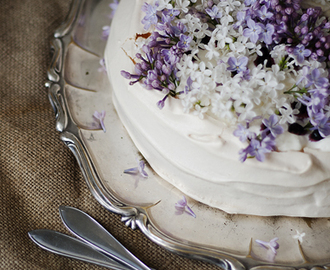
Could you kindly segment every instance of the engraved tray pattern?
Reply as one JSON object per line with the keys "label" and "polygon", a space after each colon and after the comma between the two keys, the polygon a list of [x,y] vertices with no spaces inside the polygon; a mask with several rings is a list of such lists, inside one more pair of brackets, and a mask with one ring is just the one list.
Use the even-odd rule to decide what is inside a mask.
{"label": "engraved tray pattern", "polygon": [[[196,219],[186,214],[175,215],[175,203],[182,198],[181,192],[165,182],[147,166],[148,178],[143,179],[122,173],[125,169],[136,166],[136,159],[141,157],[119,120],[111,102],[110,87],[106,73],[100,69],[100,60],[102,59],[106,41],[101,39],[102,27],[111,23],[108,15],[112,12],[109,7],[110,0],[73,0],[70,11],[65,21],[56,31],[51,45],[53,57],[48,70],[48,94],[56,116],[56,129],[64,143],[68,146],[76,158],[89,188],[99,203],[109,210],[120,215],[124,224],[133,228],[138,228],[151,240],[169,250],[181,255],[210,262],[225,269],[330,269],[330,219],[312,219],[281,217],[262,217],[239,215],[230,215],[187,198],[188,204],[196,214]],[[278,236],[280,247],[273,263],[266,260],[268,252],[255,243],[256,239],[268,241]],[[96,111],[106,110],[105,125],[108,131],[103,133],[91,115]],[[293,237],[298,232],[307,234],[301,242]]]}

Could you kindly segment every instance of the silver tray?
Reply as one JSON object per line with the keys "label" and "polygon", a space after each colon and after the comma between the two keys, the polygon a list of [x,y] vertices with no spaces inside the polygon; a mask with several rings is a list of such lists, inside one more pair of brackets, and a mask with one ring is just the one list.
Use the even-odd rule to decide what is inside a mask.
{"label": "silver tray", "polygon": [[[74,0],[66,20],[55,33],[51,46],[54,51],[52,61],[48,70],[48,94],[56,116],[56,130],[61,133],[60,137],[72,151],[78,162],[88,186],[95,197],[105,208],[120,215],[125,225],[140,229],[146,236],[159,245],[175,253],[189,257],[210,262],[225,269],[330,269],[330,219],[316,219],[281,217],[263,217],[240,215],[230,215],[202,204],[187,197],[188,204],[195,214],[196,218],[184,212],[180,215],[176,214],[175,203],[182,199],[183,194],[158,176],[147,166],[148,178],[123,174],[124,170],[136,166],[136,159],[142,159],[118,118],[111,101],[111,87],[105,72],[100,64],[106,42],[102,37],[102,27],[111,24],[109,0]],[[273,254],[258,245],[255,240],[268,241],[276,237],[280,238],[278,242],[280,246],[274,261],[268,256]],[[98,123],[93,117],[94,112],[106,110],[105,125],[107,131],[103,132]],[[305,234],[304,238],[298,238],[299,234]]]}

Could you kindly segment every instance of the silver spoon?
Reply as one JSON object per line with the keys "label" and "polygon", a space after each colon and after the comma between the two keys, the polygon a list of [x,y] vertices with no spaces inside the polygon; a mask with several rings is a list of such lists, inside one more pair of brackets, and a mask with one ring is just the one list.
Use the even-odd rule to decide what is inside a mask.
{"label": "silver spoon", "polygon": [[127,270],[131,269],[121,264],[100,252],[96,250],[89,245],[82,241],[70,236],[61,233],[56,231],[44,229],[30,231],[28,234],[32,241],[42,248],[53,253],[71,258],[80,260],[86,262],[95,264],[109,268],[115,270]]}
{"label": "silver spoon", "polygon": [[95,220],[91,217],[82,211],[72,207],[66,206],[60,206],[59,210],[62,221],[67,228],[76,236],[82,240],[90,245],[97,250],[109,256],[115,260],[135,270],[152,270],[144,264],[132,254],[116,239]]}

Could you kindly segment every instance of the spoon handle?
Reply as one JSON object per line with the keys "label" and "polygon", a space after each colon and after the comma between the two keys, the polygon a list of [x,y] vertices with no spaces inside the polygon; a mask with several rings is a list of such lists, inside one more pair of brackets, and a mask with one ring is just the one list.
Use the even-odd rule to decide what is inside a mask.
{"label": "spoon handle", "polygon": [[29,232],[28,234],[32,241],[42,248],[53,253],[64,256],[90,263],[96,264],[102,266],[115,270],[127,270],[131,269],[113,260],[107,256],[99,252],[87,244],[82,241],[67,235],[52,230],[42,229],[40,230],[34,230]]}
{"label": "spoon handle", "polygon": [[68,229],[76,236],[85,242],[91,245],[96,249],[106,254],[112,258],[127,266],[131,269],[138,270],[149,270],[151,269],[144,264],[132,254],[116,239],[95,220],[91,217],[82,211],[72,207],[66,206],[60,206],[60,215],[63,222]]}

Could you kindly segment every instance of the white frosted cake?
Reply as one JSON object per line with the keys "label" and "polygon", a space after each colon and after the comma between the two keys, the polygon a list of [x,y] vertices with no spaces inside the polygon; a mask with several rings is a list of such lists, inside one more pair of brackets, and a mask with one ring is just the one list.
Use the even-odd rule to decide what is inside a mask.
{"label": "white frosted cake", "polygon": [[[111,27],[111,31],[105,53],[106,64],[112,87],[113,102],[121,120],[138,149],[157,174],[193,199],[230,213],[267,216],[278,215],[309,217],[330,217],[330,125],[328,119],[330,114],[328,69],[330,38],[326,38],[330,25],[316,9],[300,9],[297,1],[282,11],[274,6],[277,1],[263,1],[174,1],[160,0],[155,3],[149,0],[121,0]],[[292,17],[296,23],[293,37],[283,22],[292,23]],[[326,8],[329,4],[320,2],[315,4]],[[316,29],[312,34],[311,23]],[[150,46],[153,41],[156,47]]]}

